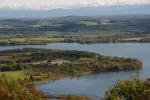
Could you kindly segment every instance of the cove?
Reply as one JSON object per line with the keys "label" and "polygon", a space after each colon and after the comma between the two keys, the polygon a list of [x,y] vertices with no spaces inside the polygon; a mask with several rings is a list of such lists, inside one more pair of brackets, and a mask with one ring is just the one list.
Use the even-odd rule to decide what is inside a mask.
{"label": "cove", "polygon": [[[79,95],[85,95],[95,97],[101,97],[104,95],[105,91],[109,89],[117,80],[127,79],[132,78],[137,75],[137,72],[135,71],[124,71],[122,72],[116,72],[98,73],[94,74],[84,75],[78,77],[68,78],[64,78],[59,80],[47,82],[45,83],[37,84],[37,88],[47,94],[58,95],[72,94]],[[139,59],[143,62],[143,69],[139,72],[139,76],[142,78],[149,78],[150,76],[150,50],[150,44],[148,43],[125,43],[105,44],[86,44],[68,43],[50,43],[46,45],[34,45],[10,46],[0,46],[0,50],[5,50],[19,48],[30,48],[28,47],[35,48],[46,48],[57,49],[74,50],[87,51],[99,53],[103,55],[113,56],[126,57],[138,58]]]}

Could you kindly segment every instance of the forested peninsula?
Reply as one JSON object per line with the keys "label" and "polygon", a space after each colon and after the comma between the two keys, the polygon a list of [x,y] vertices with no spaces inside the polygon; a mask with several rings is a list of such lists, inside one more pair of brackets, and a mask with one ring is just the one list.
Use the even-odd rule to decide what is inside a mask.
{"label": "forested peninsula", "polygon": [[27,81],[30,82],[48,80],[54,80],[60,78],[69,76],[73,76],[90,73],[104,72],[113,71],[133,70],[137,70],[142,68],[142,63],[140,60],[132,58],[117,57],[105,56],[95,53],[83,51],[67,50],[46,49],[45,49],[25,48],[24,49],[20,49],[1,51],[0,54],[0,71],[4,73],[8,71],[15,71],[19,72],[24,73],[22,79]]}

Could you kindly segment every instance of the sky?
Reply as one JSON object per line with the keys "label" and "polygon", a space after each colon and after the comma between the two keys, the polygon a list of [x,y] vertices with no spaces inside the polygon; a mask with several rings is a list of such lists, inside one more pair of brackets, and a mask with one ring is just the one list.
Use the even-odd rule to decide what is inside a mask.
{"label": "sky", "polygon": [[107,6],[124,5],[137,5],[150,4],[150,0],[0,0],[0,9],[4,9],[19,10],[44,10],[61,9],[68,9],[82,7],[90,7]]}

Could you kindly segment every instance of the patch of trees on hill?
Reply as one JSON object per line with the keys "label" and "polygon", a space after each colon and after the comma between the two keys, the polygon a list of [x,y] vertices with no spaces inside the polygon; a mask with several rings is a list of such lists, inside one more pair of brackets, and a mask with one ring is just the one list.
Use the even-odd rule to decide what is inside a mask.
{"label": "patch of trees on hill", "polygon": [[121,80],[116,83],[113,88],[106,92],[105,99],[106,100],[150,100],[150,79],[144,81],[139,79],[134,79],[132,80]]}

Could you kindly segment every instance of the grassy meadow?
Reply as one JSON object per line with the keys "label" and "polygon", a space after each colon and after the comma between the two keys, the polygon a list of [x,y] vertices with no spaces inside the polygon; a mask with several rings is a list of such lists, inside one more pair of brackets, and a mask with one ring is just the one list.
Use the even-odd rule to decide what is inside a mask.
{"label": "grassy meadow", "polygon": [[0,75],[4,74],[7,79],[9,80],[13,80],[24,79],[26,75],[25,75],[24,71],[8,71],[6,72],[0,72]]}

